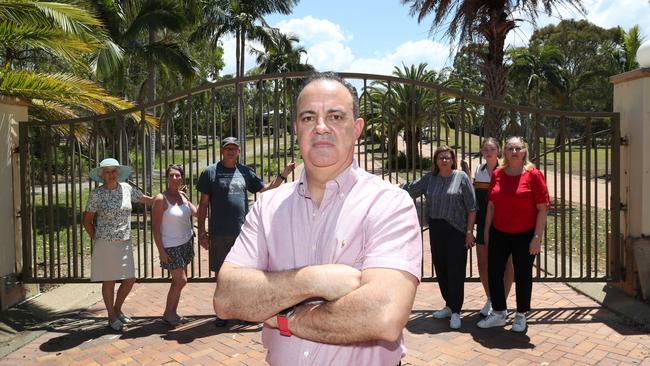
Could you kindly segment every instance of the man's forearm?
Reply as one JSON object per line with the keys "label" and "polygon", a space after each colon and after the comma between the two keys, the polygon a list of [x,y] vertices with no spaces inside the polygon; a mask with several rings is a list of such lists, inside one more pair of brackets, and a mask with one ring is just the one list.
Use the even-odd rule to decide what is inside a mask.
{"label": "man's forearm", "polygon": [[[279,272],[266,272],[259,270],[247,268],[231,268],[227,270],[225,275],[220,274],[218,278],[214,298],[215,311],[220,318],[227,319],[235,318],[250,321],[262,321],[276,314],[280,311],[299,303],[312,296],[311,285],[307,267],[294,270]],[[227,269],[231,264],[225,263],[224,265]]]}
{"label": "man's forearm", "polygon": [[282,310],[300,303],[307,299],[314,298],[322,298],[328,300],[338,299],[359,287],[361,276],[360,272],[352,267],[339,264],[333,264],[309,266],[293,270],[278,272],[266,272],[256,269],[236,267],[227,261],[219,272],[214,298],[214,308],[218,316],[225,319],[236,318],[249,321],[263,321],[275,315]]}
{"label": "man's forearm", "polygon": [[204,234],[205,234],[205,222],[207,215],[207,206],[203,204],[200,204],[197,211],[197,219],[198,233],[200,236]]}
{"label": "man's forearm", "polygon": [[398,339],[408,319],[413,303],[417,286],[417,279],[411,275],[400,271],[381,269],[376,271],[394,271],[392,278],[384,276],[381,280],[365,284],[358,289],[337,300],[317,305],[302,305],[290,319],[289,328],[295,336],[317,342],[335,344],[346,344],[377,340],[383,340],[392,342]]}

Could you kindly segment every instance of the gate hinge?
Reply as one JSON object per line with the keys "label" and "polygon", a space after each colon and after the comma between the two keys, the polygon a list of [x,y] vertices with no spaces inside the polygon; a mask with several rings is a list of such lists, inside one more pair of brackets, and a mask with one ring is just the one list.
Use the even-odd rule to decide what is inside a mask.
{"label": "gate hinge", "polygon": [[629,144],[629,140],[627,136],[622,136],[620,139],[620,145],[623,146],[628,146]]}

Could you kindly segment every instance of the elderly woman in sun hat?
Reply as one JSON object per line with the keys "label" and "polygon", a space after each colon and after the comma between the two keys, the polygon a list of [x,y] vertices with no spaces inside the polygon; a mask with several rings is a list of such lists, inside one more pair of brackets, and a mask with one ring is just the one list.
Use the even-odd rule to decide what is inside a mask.
{"label": "elderly woman in sun hat", "polygon": [[[93,242],[93,248],[91,260],[91,282],[102,281],[102,295],[108,314],[109,326],[116,331],[127,331],[126,324],[133,320],[122,312],[122,306],[135,281],[135,274],[133,254],[130,238],[132,202],[151,204],[152,198],[145,195],[139,190],[124,182],[130,175],[131,169],[127,166],[121,165],[116,159],[108,158],[101,161],[98,167],[92,169],[89,175],[92,180],[103,184],[90,192],[83,218],[83,225]],[[114,292],[116,281],[122,281],[116,294]]]}

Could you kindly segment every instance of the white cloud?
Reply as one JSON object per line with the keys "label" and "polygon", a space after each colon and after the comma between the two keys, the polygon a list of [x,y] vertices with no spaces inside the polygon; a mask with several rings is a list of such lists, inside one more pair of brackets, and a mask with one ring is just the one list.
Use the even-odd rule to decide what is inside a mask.
{"label": "white cloud", "polygon": [[650,3],[646,0],[618,0],[614,1],[608,0],[585,0],[585,6],[588,12],[587,19],[591,22],[605,28],[620,26],[627,30],[635,24],[639,24],[643,34],[650,35]]}
{"label": "white cloud", "polygon": [[422,62],[429,63],[429,68],[439,69],[450,62],[450,51],[448,46],[428,40],[407,41],[388,52],[378,53],[373,56],[362,56],[356,55],[349,45],[353,38],[353,34],[346,34],[339,25],[328,20],[315,18],[310,15],[303,18],[295,18],[283,21],[275,25],[284,32],[292,33],[299,37],[301,45],[307,50],[307,54],[302,58],[319,70],[330,70],[346,72],[358,72],[380,74],[391,74],[395,66],[418,64]]}
{"label": "white cloud", "polygon": [[[224,52],[223,56],[224,66],[223,70],[221,71],[221,75],[231,74],[235,75],[236,65],[236,39],[231,35],[225,35],[220,42]],[[249,70],[256,66],[255,57],[250,52],[251,47],[261,49],[261,45],[257,42],[246,41],[246,48],[247,51],[244,58],[245,64],[245,70]]]}
{"label": "white cloud", "polygon": [[[587,12],[587,15],[580,14],[576,9],[567,6],[559,7],[551,17],[541,14],[537,22],[537,27],[540,28],[550,24],[557,24],[563,19],[585,19],[603,28],[609,28],[620,26],[627,30],[631,27],[636,24],[640,26],[642,34],[646,36],[646,39],[650,39],[650,4],[645,0],[583,0],[583,4]],[[532,24],[522,22],[517,29],[509,34],[506,43],[509,45],[520,46],[527,44],[534,28]],[[522,15],[514,14],[514,18],[522,18]]]}
{"label": "white cloud", "polygon": [[421,40],[417,41],[408,41],[400,45],[392,52],[388,54],[371,58],[357,58],[347,71],[351,71],[378,74],[391,75],[395,66],[400,68],[404,65],[408,66],[412,64],[427,63],[429,69],[438,70],[454,61],[449,56],[451,51],[449,46],[429,40]]}
{"label": "white cloud", "polygon": [[318,19],[311,16],[308,16],[303,18],[295,18],[287,20],[283,20],[274,26],[278,28],[283,32],[299,35],[301,42],[309,44],[331,41],[345,42],[352,40],[352,35],[347,35],[341,30],[341,26],[325,19]]}
{"label": "white cloud", "polygon": [[307,54],[308,62],[313,65],[316,69],[321,70],[343,71],[348,68],[355,58],[350,48],[339,41],[325,41],[314,44],[307,49]]}

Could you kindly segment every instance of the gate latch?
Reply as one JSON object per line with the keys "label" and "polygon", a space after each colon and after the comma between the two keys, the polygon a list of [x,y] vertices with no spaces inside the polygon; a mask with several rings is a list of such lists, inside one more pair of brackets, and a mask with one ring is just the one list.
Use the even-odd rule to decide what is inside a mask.
{"label": "gate latch", "polygon": [[629,144],[629,140],[627,136],[622,136],[620,139],[620,145],[623,146],[628,146]]}

